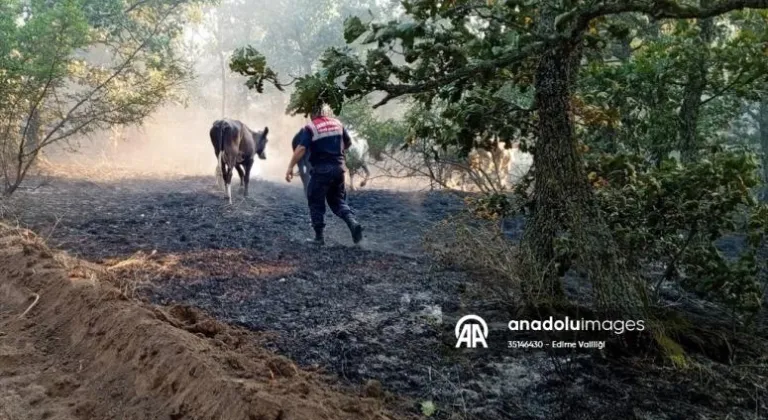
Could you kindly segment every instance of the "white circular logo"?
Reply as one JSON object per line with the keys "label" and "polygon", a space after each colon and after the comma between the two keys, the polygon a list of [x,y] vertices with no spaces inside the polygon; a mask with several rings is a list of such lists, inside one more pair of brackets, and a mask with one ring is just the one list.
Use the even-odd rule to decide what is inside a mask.
{"label": "white circular logo", "polygon": [[[486,322],[481,317],[471,314],[460,318],[455,327],[455,335],[458,341],[457,340],[456,348],[460,348],[462,344],[466,344],[467,348],[475,348],[479,343],[485,348],[487,348],[486,339],[488,335],[488,328]],[[466,323],[469,321],[474,321],[478,324],[472,323],[473,324]]]}

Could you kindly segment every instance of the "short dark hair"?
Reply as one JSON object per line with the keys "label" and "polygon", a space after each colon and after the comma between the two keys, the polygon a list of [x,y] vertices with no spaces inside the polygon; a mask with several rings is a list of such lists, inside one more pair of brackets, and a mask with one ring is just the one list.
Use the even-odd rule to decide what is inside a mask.
{"label": "short dark hair", "polygon": [[325,113],[323,113],[324,107],[324,103],[321,101],[317,101],[312,107],[311,112],[311,116],[313,117],[317,116],[321,116]]}

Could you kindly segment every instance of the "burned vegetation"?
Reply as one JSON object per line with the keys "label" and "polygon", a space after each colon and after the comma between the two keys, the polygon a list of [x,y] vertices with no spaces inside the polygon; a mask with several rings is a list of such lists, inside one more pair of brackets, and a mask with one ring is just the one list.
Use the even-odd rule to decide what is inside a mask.
{"label": "burned vegetation", "polygon": [[[0,418],[76,418],[468,419],[764,418],[768,412],[768,241],[768,72],[766,2],[757,0],[641,1],[388,0],[364,3],[348,0],[277,0],[256,6],[235,1],[10,1],[0,9],[0,120],[0,373],[10,392],[0,396]],[[345,166],[366,176],[346,195],[366,237],[355,247],[343,222],[328,217],[324,247],[304,241],[311,232],[307,193],[290,181],[291,140],[320,109],[353,136]],[[217,120],[240,121],[261,131],[234,129],[226,138]],[[242,194],[233,194],[233,170],[242,172]],[[224,192],[212,176],[217,160],[227,188]]]}

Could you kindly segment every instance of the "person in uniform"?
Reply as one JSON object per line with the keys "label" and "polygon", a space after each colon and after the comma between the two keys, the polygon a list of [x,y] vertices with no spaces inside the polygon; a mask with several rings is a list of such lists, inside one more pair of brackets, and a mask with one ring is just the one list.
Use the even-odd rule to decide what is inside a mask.
{"label": "person in uniform", "polygon": [[310,177],[307,187],[307,197],[311,220],[316,236],[308,241],[318,244],[324,244],[324,237],[326,202],[334,214],[345,221],[350,230],[354,243],[358,244],[363,238],[363,228],[356,219],[353,211],[346,202],[345,171],[346,173],[345,153],[351,146],[351,139],[347,131],[339,120],[325,115],[323,111],[323,104],[319,103],[313,107],[310,121],[299,134],[299,141],[290,162],[284,179],[290,183],[294,175],[294,167],[309,151]]}

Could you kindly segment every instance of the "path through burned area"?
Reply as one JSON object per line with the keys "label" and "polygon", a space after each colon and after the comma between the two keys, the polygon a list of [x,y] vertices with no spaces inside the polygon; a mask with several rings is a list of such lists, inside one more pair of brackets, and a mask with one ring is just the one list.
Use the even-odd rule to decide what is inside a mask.
{"label": "path through burned area", "polygon": [[[728,395],[706,402],[701,398],[715,392],[695,380],[664,378],[664,371],[653,377],[602,363],[582,353],[570,357],[576,376],[568,376],[552,362],[559,361],[542,352],[519,350],[488,358],[480,352],[458,354],[449,348],[446,315],[460,313],[460,295],[468,280],[467,274],[436,265],[421,249],[422,235],[431,225],[462,209],[462,200],[448,193],[363,190],[350,193],[350,202],[367,231],[363,248],[353,247],[345,224],[328,213],[327,247],[319,248],[303,242],[311,232],[305,201],[299,188],[254,179],[251,184],[251,198],[238,197],[230,207],[223,192],[215,187],[212,176],[172,180],[138,179],[109,183],[54,179],[43,187],[22,190],[7,203],[8,214],[47,238],[50,245],[85,259],[106,264],[128,280],[149,282],[141,296],[161,305],[184,304],[195,306],[226,322],[259,331],[274,332],[267,346],[305,366],[315,366],[353,386],[374,379],[380,381],[385,391],[412,398],[417,412],[421,401],[433,401],[438,409],[436,418],[528,419],[571,418],[653,418],[651,413],[739,413],[750,408],[748,401],[732,407]],[[486,310],[499,310],[491,300],[477,303]],[[499,311],[498,321],[510,316]]]}

